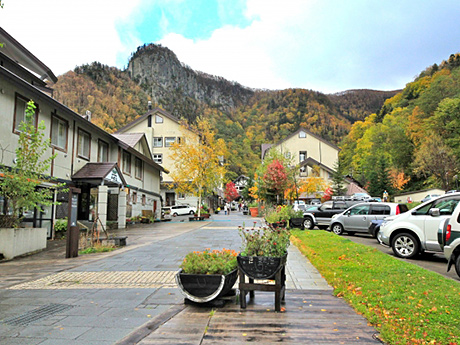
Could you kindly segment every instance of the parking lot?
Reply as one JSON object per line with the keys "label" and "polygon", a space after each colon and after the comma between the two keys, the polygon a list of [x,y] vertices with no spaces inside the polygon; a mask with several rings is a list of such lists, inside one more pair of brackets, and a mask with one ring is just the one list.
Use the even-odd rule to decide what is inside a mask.
{"label": "parking lot", "polygon": [[[401,259],[440,274],[448,278],[450,278],[460,283],[460,279],[455,272],[454,266],[448,273],[447,270],[447,261],[442,254],[434,254],[427,253],[418,256],[414,259]],[[358,233],[352,236],[346,234],[342,236],[354,242],[366,245],[377,249],[384,253],[392,256],[396,258],[391,248],[387,248],[379,244],[377,240],[365,234],[360,234]]]}

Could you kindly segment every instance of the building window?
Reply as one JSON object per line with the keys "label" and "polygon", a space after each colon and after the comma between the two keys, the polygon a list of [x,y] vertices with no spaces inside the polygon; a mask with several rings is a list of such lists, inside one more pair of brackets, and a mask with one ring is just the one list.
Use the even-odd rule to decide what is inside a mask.
{"label": "building window", "polygon": [[142,194],[142,205],[145,206],[146,204],[146,195],[144,194]]}
{"label": "building window", "polygon": [[153,154],[153,158],[154,162],[156,162],[158,164],[162,164],[162,154]]}
{"label": "building window", "polygon": [[185,194],[183,193],[177,193],[177,198],[180,199],[185,199]]}
{"label": "building window", "polygon": [[306,133],[304,131],[300,131],[299,134],[299,138],[306,138]]}
{"label": "building window", "polygon": [[137,192],[133,192],[132,203],[135,204],[137,203]]}
{"label": "building window", "polygon": [[159,116],[160,115],[155,115],[155,123],[163,123],[163,117]]}
{"label": "building window", "polygon": [[304,161],[307,157],[307,152],[305,151],[300,151],[299,154],[299,163]]}
{"label": "building window", "polygon": [[184,144],[185,142],[185,138],[183,137],[177,137],[177,140],[178,144]]}
{"label": "building window", "polygon": [[174,144],[175,142],[175,137],[166,137],[165,140],[165,147],[171,147],[173,143]]}
{"label": "building window", "polygon": [[90,158],[90,147],[91,137],[89,133],[79,128],[78,131],[78,135],[77,152],[78,156],[84,159],[89,160]]}
{"label": "building window", "polygon": [[153,147],[162,147],[163,145],[163,138],[161,137],[154,137],[153,140]]}
{"label": "building window", "polygon": [[68,122],[58,117],[54,116],[52,116],[51,137],[51,142],[53,146],[64,151],[67,151],[67,144],[68,126]]}
{"label": "building window", "polygon": [[125,151],[123,151],[123,173],[130,174],[131,174],[131,155],[129,152]]}
{"label": "building window", "polygon": [[143,164],[142,160],[136,157],[135,160],[135,177],[138,179],[142,179],[143,175]]}
{"label": "building window", "polygon": [[308,174],[307,170],[307,166],[303,165],[305,166],[301,166],[299,170],[300,174],[300,176],[307,176]]}
{"label": "building window", "polygon": [[[20,131],[21,123],[25,121],[26,121],[26,113],[28,100],[22,96],[16,95],[15,103],[14,124],[14,132],[19,133]],[[35,127],[36,127],[38,118],[38,106],[39,105],[35,104],[36,108],[35,115],[32,119],[30,119]]]}
{"label": "building window", "polygon": [[99,140],[98,143],[98,162],[108,162],[109,146],[109,144],[101,140]]}

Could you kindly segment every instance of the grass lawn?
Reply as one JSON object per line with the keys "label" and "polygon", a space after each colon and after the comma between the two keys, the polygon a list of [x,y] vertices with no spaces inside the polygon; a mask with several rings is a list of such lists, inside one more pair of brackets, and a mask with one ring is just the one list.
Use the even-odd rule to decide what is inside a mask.
{"label": "grass lawn", "polygon": [[412,264],[395,258],[367,246],[355,243],[345,238],[329,232],[315,230],[309,231],[293,230],[291,240],[319,271],[333,288],[335,295],[344,299],[369,321],[380,333],[381,339],[389,344],[458,344],[460,340],[460,284],[435,273]]}

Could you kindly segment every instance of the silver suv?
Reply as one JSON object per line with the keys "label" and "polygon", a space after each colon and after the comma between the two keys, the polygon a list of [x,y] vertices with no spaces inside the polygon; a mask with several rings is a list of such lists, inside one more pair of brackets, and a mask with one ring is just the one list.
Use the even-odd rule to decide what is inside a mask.
{"label": "silver suv", "polygon": [[460,193],[449,193],[441,196],[435,199],[422,204],[416,207],[409,212],[396,216],[389,217],[385,219],[380,228],[378,235],[378,239],[380,243],[386,246],[391,246],[395,255],[402,258],[411,258],[424,251],[437,252],[442,252],[441,246],[439,245],[437,235],[439,226],[441,221],[451,216],[455,208],[460,201]]}
{"label": "silver suv", "polygon": [[405,204],[373,202],[369,202],[367,203],[360,203],[352,206],[342,213],[333,216],[330,224],[330,228],[336,235],[342,235],[344,231],[351,235],[357,232],[368,233],[369,226],[373,220],[382,220],[389,216],[406,212],[408,209]]}

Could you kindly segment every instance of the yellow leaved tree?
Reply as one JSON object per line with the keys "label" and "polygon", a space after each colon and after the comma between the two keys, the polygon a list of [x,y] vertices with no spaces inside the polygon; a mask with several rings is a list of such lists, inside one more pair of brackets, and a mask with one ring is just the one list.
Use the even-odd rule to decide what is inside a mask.
{"label": "yellow leaved tree", "polygon": [[196,135],[193,135],[187,131],[184,131],[184,135],[181,141],[173,144],[171,148],[170,157],[175,160],[173,172],[170,175],[174,181],[174,186],[177,192],[187,194],[192,194],[198,197],[198,216],[201,216],[201,204],[203,196],[222,186],[223,179],[226,172],[224,161],[228,154],[226,144],[223,139],[216,139],[215,133],[211,129],[210,123],[205,119],[198,118],[196,124],[187,128]]}

